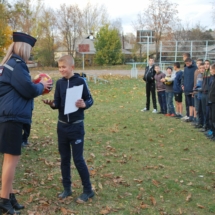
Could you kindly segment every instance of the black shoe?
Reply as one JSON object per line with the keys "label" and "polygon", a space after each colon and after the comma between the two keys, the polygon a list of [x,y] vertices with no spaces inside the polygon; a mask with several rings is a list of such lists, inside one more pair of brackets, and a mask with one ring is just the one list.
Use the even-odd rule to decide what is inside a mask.
{"label": "black shoe", "polygon": [[64,190],[60,195],[59,193],[58,198],[65,199],[63,198],[67,198],[67,197],[72,195],[72,193],[71,189],[64,189]]}
{"label": "black shoe", "polygon": [[25,147],[29,145],[29,143],[27,142],[22,142],[22,147]]}
{"label": "black shoe", "polygon": [[88,201],[88,199],[93,197],[95,195],[93,191],[89,192],[85,192],[80,195],[76,200],[77,203],[81,204]]}
{"label": "black shoe", "polygon": [[11,204],[10,199],[0,198],[0,213],[12,215],[20,214],[20,213],[19,211],[15,211]]}
{"label": "black shoe", "polygon": [[16,210],[20,210],[26,208],[24,206],[19,204],[16,198],[14,193],[10,193],[10,195],[9,196],[12,207]]}
{"label": "black shoe", "polygon": [[212,136],[213,137],[209,139],[212,141],[215,141],[215,136]]}

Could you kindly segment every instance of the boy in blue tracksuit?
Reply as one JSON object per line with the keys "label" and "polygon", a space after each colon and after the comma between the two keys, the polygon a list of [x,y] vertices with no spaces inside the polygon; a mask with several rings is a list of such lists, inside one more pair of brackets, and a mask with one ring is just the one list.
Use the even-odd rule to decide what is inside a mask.
{"label": "boy in blue tracksuit", "polygon": [[182,100],[182,94],[181,81],[183,73],[184,72],[180,70],[180,64],[179,62],[175,62],[173,68],[175,72],[176,70],[175,77],[173,84],[173,90],[175,98],[176,106],[176,117],[178,118],[182,118],[183,109]]}
{"label": "boy in blue tracksuit", "polygon": [[[54,100],[44,100],[43,103],[50,105],[50,107],[54,109],[58,109],[59,114],[58,119],[57,131],[58,137],[58,145],[59,151],[61,158],[61,168],[62,180],[64,191],[57,197],[61,198],[65,198],[72,195],[71,184],[71,168],[70,170],[71,162],[71,148],[72,150],[72,155],[74,163],[77,169],[81,179],[83,187],[83,193],[76,199],[77,203],[84,203],[90,198],[94,196],[91,185],[89,172],[87,166],[83,157],[84,137],[84,110],[85,110],[93,105],[93,99],[90,93],[85,81],[79,74],[73,73],[74,67],[74,59],[69,55],[65,55],[58,60],[58,65],[60,73],[63,77],[56,82],[56,87],[55,91]],[[77,111],[64,115],[65,102],[67,89],[73,87],[83,85],[83,89],[82,98],[78,100],[75,104],[78,109]]]}

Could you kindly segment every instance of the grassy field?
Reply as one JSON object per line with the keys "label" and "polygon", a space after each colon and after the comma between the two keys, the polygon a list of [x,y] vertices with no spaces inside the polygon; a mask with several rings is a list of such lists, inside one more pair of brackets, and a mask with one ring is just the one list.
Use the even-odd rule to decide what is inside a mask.
{"label": "grassy field", "polygon": [[119,215],[141,214],[148,215],[176,215],[180,214],[197,215],[206,215],[215,214],[215,159],[214,155],[215,149],[215,143],[207,140],[205,136],[189,124],[176,119],[154,114],[148,112],[144,113],[140,111],[145,105],[145,86],[141,78],[133,79],[123,76],[102,76],[111,82],[107,84],[89,82],[89,86],[94,99],[94,105],[85,112],[85,158],[90,171],[92,184],[96,194],[95,198],[82,205],[76,204],[75,199],[82,191],[80,179],[72,163],[73,196],[64,200],[58,200],[57,195],[62,190],[59,154],[57,148],[57,137],[56,133],[57,111],[53,111],[42,103],[41,98],[53,98],[53,91],[48,95],[35,98],[35,106],[29,147],[23,149],[21,160],[18,167],[14,187],[18,193],[17,199],[27,207],[21,214],[36,215],[56,215],[60,214],[67,215],[75,214],[80,215],[114,214]]}

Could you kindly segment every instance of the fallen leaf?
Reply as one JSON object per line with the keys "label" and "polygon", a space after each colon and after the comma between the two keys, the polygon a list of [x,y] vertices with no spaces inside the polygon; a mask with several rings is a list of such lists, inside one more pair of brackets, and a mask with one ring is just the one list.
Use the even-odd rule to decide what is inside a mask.
{"label": "fallen leaf", "polygon": [[156,205],[156,201],[154,197],[150,197],[151,202],[154,207]]}
{"label": "fallen leaf", "polygon": [[149,205],[145,204],[142,202],[140,206],[141,209],[145,209],[149,208]]}
{"label": "fallen leaf", "polygon": [[94,153],[92,153],[90,154],[92,158],[96,158],[95,157]]}
{"label": "fallen leaf", "polygon": [[99,181],[98,186],[100,189],[103,189],[103,187],[101,183]]}
{"label": "fallen leaf", "polygon": [[159,182],[153,179],[152,182],[157,188],[159,186]]}
{"label": "fallen leaf", "polygon": [[110,211],[106,209],[102,209],[99,213],[99,214],[104,215],[111,213],[110,212]]}
{"label": "fallen leaf", "polygon": [[61,212],[65,215],[67,215],[67,210],[65,208],[61,208]]}
{"label": "fallen leaf", "polygon": [[187,202],[191,201],[192,195],[190,193],[186,198],[186,200]]}
{"label": "fallen leaf", "polygon": [[199,204],[197,204],[197,207],[202,209],[206,208],[205,207]]}

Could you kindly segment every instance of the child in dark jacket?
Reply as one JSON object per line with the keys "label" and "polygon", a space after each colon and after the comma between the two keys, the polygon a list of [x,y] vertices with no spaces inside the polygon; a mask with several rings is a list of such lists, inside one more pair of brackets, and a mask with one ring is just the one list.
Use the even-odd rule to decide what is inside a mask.
{"label": "child in dark jacket", "polygon": [[[74,67],[74,59],[69,55],[65,55],[59,59],[58,63],[59,71],[63,77],[57,81],[55,91],[54,100],[44,100],[43,103],[50,105],[50,107],[54,109],[58,109],[59,116],[58,117],[57,133],[58,135],[58,147],[61,158],[61,167],[62,181],[64,190],[58,197],[62,199],[72,195],[71,184],[71,157],[72,157],[81,179],[83,187],[83,192],[76,200],[77,203],[84,203],[90,198],[94,196],[94,192],[92,190],[92,185],[91,185],[89,172],[83,156],[84,140],[84,110],[85,110],[93,105],[93,100],[85,81],[79,74],[73,73]],[[82,96],[74,105],[78,108],[77,111],[71,113],[65,114],[64,113],[66,99],[66,95],[69,88],[75,87],[83,85],[83,91]]]}
{"label": "child in dark jacket", "polygon": [[211,140],[215,141],[215,64],[212,64],[210,68],[210,72],[212,76],[212,80],[211,85],[209,89],[208,96],[208,98],[210,102],[210,118],[211,122],[212,136]]}
{"label": "child in dark jacket", "polygon": [[183,73],[184,72],[180,70],[180,64],[181,63],[178,62],[174,63],[174,67],[173,68],[176,73],[175,74],[175,78],[173,84],[173,89],[176,105],[176,116],[177,118],[181,118],[183,117],[182,115],[183,111],[182,98],[182,94],[181,81]]}
{"label": "child in dark jacket", "polygon": [[196,94],[194,95],[197,95],[197,99],[195,101],[195,106],[197,107],[195,107],[197,119],[197,123],[195,127],[198,128],[202,128],[202,127],[204,123],[204,117],[202,111],[202,102],[201,104],[202,91],[203,75],[205,70],[204,63],[200,63],[198,67],[199,72],[196,77],[196,81],[195,85],[194,90]]}
{"label": "child in dark jacket", "polygon": [[167,110],[166,99],[165,90],[165,86],[163,82],[161,82],[161,79],[165,78],[165,74],[164,73],[160,71],[160,67],[157,65],[155,65],[155,69],[156,73],[154,77],[156,82],[156,87],[158,98],[159,103],[160,107],[160,111],[159,114],[166,114]]}
{"label": "child in dark jacket", "polygon": [[197,66],[192,63],[192,59],[188,58],[185,61],[186,66],[184,70],[184,72],[182,78],[182,90],[184,91],[186,102],[187,100],[187,104],[189,107],[189,119],[186,120],[186,122],[191,122],[193,121],[194,109],[193,89],[194,85],[194,74],[197,68]]}

